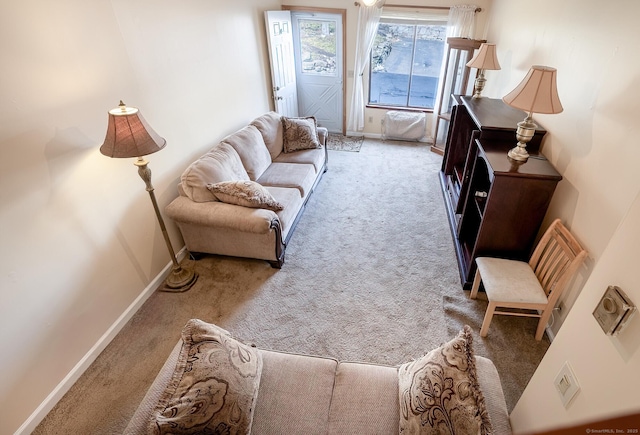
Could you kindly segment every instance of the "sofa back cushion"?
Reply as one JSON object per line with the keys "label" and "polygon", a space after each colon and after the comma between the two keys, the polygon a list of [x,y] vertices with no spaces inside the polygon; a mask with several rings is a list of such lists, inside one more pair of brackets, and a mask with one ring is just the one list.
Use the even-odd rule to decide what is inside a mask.
{"label": "sofa back cushion", "polygon": [[253,426],[254,434],[328,434],[329,423],[328,421],[336,370],[338,362],[333,359],[260,350],[263,363],[258,397],[254,413]]}
{"label": "sofa back cushion", "polygon": [[207,187],[208,184],[213,184],[225,181],[242,181],[249,180],[249,176],[246,171],[238,154],[233,147],[228,144],[220,143],[207,153],[191,164],[183,173],[181,177],[181,184],[182,190],[186,196],[195,202],[205,202],[216,201],[216,198]]}
{"label": "sofa back cushion", "polygon": [[265,114],[257,118],[251,122],[251,125],[255,126],[260,132],[263,138],[264,142],[270,153],[272,160],[282,153],[283,149],[283,128],[280,114],[272,111]]}
{"label": "sofa back cushion", "polygon": [[231,145],[236,150],[249,177],[252,181],[256,181],[264,171],[268,168],[271,163],[271,157],[261,134],[257,128],[251,124],[223,139],[223,143]]}

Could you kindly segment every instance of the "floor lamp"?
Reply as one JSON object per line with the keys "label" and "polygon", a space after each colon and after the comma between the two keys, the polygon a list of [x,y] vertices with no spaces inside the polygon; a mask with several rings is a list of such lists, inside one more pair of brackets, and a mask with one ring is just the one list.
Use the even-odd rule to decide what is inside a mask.
{"label": "floor lamp", "polygon": [[191,269],[181,266],[178,262],[157,203],[153,187],[151,183],[151,171],[148,167],[148,162],[142,157],[157,152],[166,146],[166,140],[158,135],[146,122],[137,108],[126,106],[121,100],[119,106],[109,111],[108,127],[105,140],[99,150],[103,155],[114,158],[137,158],[134,164],[138,167],[138,173],[145,183],[148,191],[161,229],[173,263],[172,269],[163,286],[160,290],[164,291],[179,292],[186,291],[193,285],[197,278],[197,274]]}

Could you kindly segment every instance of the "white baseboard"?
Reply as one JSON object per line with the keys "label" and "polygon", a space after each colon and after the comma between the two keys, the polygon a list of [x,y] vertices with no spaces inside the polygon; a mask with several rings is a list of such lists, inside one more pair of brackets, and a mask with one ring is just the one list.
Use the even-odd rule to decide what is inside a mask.
{"label": "white baseboard", "polygon": [[[40,423],[53,408],[57,403],[96,359],[100,354],[122,329],[126,324],[167,277],[173,266],[173,262],[169,262],[167,266],[157,275],[130,305],[65,377],[17,430],[13,435],[30,435]],[[186,248],[183,248],[176,256],[180,262],[186,254]]]}
{"label": "white baseboard", "polygon": [[[365,138],[383,140],[382,136],[381,134],[371,133],[351,132],[347,132],[347,136],[364,136]],[[433,144],[433,139],[429,137],[428,139],[426,137],[417,142],[422,143]]]}

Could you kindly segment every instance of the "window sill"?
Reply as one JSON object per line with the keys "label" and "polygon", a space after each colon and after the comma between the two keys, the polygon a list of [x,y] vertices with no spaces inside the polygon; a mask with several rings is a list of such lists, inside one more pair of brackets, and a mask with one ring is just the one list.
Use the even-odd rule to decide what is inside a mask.
{"label": "window sill", "polygon": [[367,104],[365,108],[380,109],[387,110],[404,111],[415,112],[434,113],[434,109],[429,109],[414,107],[407,107],[389,106],[381,105]]}

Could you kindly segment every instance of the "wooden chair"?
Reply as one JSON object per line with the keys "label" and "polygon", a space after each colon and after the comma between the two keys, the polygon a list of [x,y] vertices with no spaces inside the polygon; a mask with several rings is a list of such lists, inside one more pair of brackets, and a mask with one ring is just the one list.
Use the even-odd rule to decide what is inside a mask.
{"label": "wooden chair", "polygon": [[[475,299],[482,281],[489,302],[480,333],[482,337],[486,336],[494,314],[509,315],[540,318],[535,335],[535,340],[541,340],[550,316],[560,296],[588,254],[580,245],[559,219],[556,219],[545,232],[535,249],[529,262],[487,257],[476,258],[477,269],[469,298]],[[534,314],[523,310],[535,311]]]}

